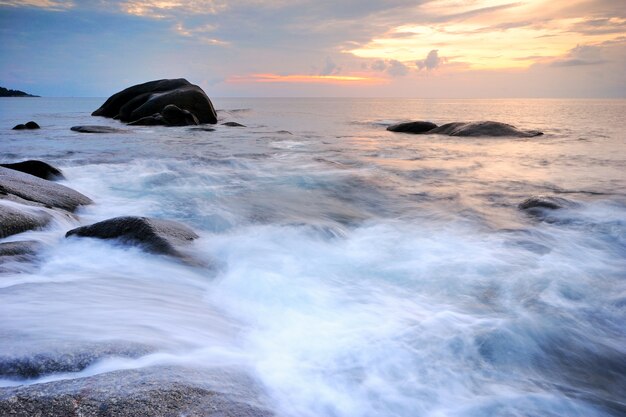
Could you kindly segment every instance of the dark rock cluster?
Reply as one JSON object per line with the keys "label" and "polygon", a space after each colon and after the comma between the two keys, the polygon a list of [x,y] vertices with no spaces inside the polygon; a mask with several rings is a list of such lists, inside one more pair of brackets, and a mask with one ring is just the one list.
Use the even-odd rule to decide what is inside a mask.
{"label": "dark rock cluster", "polygon": [[387,130],[394,132],[410,133],[415,134],[439,134],[451,136],[470,137],[479,137],[483,136],[490,137],[535,137],[543,134],[542,132],[531,130],[521,130],[509,124],[491,121],[467,122],[459,122],[449,123],[439,126],[431,122],[423,121],[415,121],[411,122],[401,123],[389,126]]}

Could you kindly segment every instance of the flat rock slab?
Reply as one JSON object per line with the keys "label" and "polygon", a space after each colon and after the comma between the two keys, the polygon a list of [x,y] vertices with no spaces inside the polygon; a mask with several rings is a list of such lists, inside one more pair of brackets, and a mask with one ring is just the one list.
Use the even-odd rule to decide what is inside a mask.
{"label": "flat rock slab", "polygon": [[108,126],[96,125],[82,125],[80,126],[72,126],[70,130],[82,133],[97,133],[101,134],[110,133],[124,133],[129,131],[125,129],[116,128]]}
{"label": "flat rock slab", "polygon": [[425,121],[414,121],[412,122],[408,122],[395,124],[387,127],[388,131],[396,132],[407,133],[419,134],[428,132],[437,127],[437,125],[431,122]]}
{"label": "flat rock slab", "polygon": [[235,122],[224,122],[226,123],[222,123],[222,125],[230,127],[246,127],[245,125]]}
{"label": "flat rock slab", "polygon": [[199,237],[196,233],[185,225],[173,221],[142,217],[127,216],[110,219],[87,226],[80,227],[67,232],[66,237],[74,236],[85,237],[91,237],[103,239],[117,239],[127,243],[140,245],[148,251],[154,253],[165,254],[179,257],[183,257],[177,248]]}
{"label": "flat rock slab", "polygon": [[521,130],[509,124],[499,122],[487,121],[481,121],[477,122],[458,122],[445,124],[428,131],[427,134],[442,134],[451,136],[472,137],[488,136],[493,137],[535,137],[543,134],[542,132],[531,130]]}
{"label": "flat rock slab", "polygon": [[22,162],[7,164],[0,164],[0,166],[6,168],[26,173],[43,179],[50,180],[65,179],[61,171],[53,166],[42,161],[34,160],[28,160]]}
{"label": "flat rock slab", "polygon": [[137,358],[154,352],[154,348],[140,344],[120,341],[94,342],[70,342],[56,341],[53,345],[43,346],[39,343],[27,345],[15,343],[3,347],[0,353],[0,378],[13,379],[30,379],[58,373],[78,372],[98,361],[110,357]]}
{"label": "flat rock slab", "polygon": [[116,371],[84,378],[58,381],[11,388],[0,388],[0,415],[18,417],[68,417],[72,416],[91,417],[235,417],[268,417],[274,415],[267,406],[265,395],[258,385],[241,370],[229,368],[206,370],[193,370],[177,367],[161,366],[141,369]]}
{"label": "flat rock slab", "polygon": [[41,204],[50,207],[58,208],[72,212],[82,205],[92,204],[92,200],[84,195],[65,186],[24,173],[3,167],[0,167],[0,197],[11,195],[17,196],[23,200]]}
{"label": "flat rock slab", "polygon": [[2,238],[27,231],[44,227],[51,221],[52,216],[42,210],[20,210],[13,205],[9,206],[9,205],[0,204],[0,238]]}

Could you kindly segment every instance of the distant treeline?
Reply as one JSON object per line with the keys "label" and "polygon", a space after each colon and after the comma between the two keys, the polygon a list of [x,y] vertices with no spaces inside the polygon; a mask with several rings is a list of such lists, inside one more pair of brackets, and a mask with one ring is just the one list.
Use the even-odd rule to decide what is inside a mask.
{"label": "distant treeline", "polygon": [[22,91],[17,90],[13,90],[2,87],[0,87],[0,97],[40,97],[38,96],[29,94]]}

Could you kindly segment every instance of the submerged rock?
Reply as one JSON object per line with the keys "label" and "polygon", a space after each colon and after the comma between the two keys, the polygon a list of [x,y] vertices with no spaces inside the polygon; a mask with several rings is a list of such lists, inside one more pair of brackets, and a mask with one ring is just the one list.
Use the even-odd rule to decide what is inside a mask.
{"label": "submerged rock", "polygon": [[79,126],[72,126],[70,130],[82,133],[123,133],[128,131],[126,130],[108,126],[98,125],[83,125]]}
{"label": "submerged rock", "polygon": [[563,198],[550,196],[544,196],[540,195],[531,197],[525,200],[518,205],[518,208],[522,210],[541,209],[548,209],[553,210],[560,209],[566,207],[571,207],[574,203],[571,201]]}
{"label": "submerged rock", "polygon": [[28,344],[14,343],[7,347],[5,346],[0,353],[0,378],[8,378],[31,379],[57,373],[79,372],[98,361],[110,357],[137,358],[153,352],[154,348],[141,344],[117,341],[95,342],[71,342],[55,341],[54,345],[42,345],[38,343]]}
{"label": "submerged rock", "polygon": [[12,196],[20,197],[21,201],[36,203],[49,207],[59,208],[72,212],[77,209],[80,205],[86,205],[92,203],[91,199],[76,191],[62,185],[11,169],[0,167],[0,199]]}
{"label": "submerged rock", "polygon": [[37,123],[33,121],[30,121],[24,124],[18,124],[11,129],[16,130],[29,130],[40,129],[40,127]]}
{"label": "submerged rock", "polygon": [[182,257],[177,247],[188,243],[199,237],[196,233],[185,225],[173,221],[142,217],[129,217],[113,218],[87,226],[80,227],[67,232],[66,237],[74,236],[85,237],[91,237],[103,239],[118,239],[127,243],[140,245],[150,252]]}
{"label": "submerged rock", "polygon": [[34,160],[29,160],[21,162],[8,164],[0,164],[0,166],[6,168],[22,172],[44,179],[49,180],[64,179],[62,172],[58,169],[42,161]]}
{"label": "submerged rock", "polygon": [[232,127],[246,127],[245,125],[235,122],[231,122],[233,121],[229,122],[222,123],[222,125]]}
{"label": "submerged rock", "polygon": [[[22,267],[16,267],[16,265],[23,263],[31,263],[35,261],[37,257],[37,254],[43,245],[40,241],[28,240],[27,241],[5,242],[0,244],[0,273],[15,273],[19,269],[25,269]],[[2,368],[1,362],[0,364],[0,369]],[[2,375],[0,370],[0,376]]]}
{"label": "submerged rock", "polygon": [[[199,123],[217,123],[217,116],[214,108],[209,98],[199,86],[191,84],[186,79],[163,79],[132,86],[111,96],[101,107],[92,113],[93,116],[101,116],[118,119],[124,122],[134,122],[146,117],[151,117],[156,113],[163,115],[164,109],[169,105],[175,105],[178,109],[187,111],[196,117]],[[187,117],[187,121],[192,120]]]}
{"label": "submerged rock", "polygon": [[419,134],[428,132],[437,127],[437,125],[431,122],[425,121],[416,121],[412,122],[400,123],[386,127],[388,131],[397,132]]}
{"label": "submerged rock", "polygon": [[475,137],[482,136],[489,136],[498,137],[502,136],[519,137],[532,137],[542,135],[542,132],[530,130],[521,130],[511,125],[505,123],[489,121],[479,121],[466,123],[462,122],[448,123],[435,128],[427,132],[429,134],[441,134],[453,136]]}
{"label": "submerged rock", "polygon": [[0,238],[2,238],[27,231],[44,227],[49,223],[52,217],[42,210],[30,211],[23,211],[8,205],[0,204]]}
{"label": "submerged rock", "polygon": [[87,417],[128,417],[132,416],[175,417],[181,416],[196,417],[220,416],[227,417],[266,417],[274,415],[268,408],[265,394],[252,378],[239,369],[227,368],[204,370],[192,370],[180,367],[161,366],[147,368],[115,371],[83,378],[57,381],[18,387],[0,388],[0,416],[29,417],[35,416],[58,417],[78,416]]}

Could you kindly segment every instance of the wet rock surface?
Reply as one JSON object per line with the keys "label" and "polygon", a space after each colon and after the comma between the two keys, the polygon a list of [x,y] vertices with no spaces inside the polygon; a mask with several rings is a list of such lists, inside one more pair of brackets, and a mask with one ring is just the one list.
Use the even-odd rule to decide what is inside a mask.
{"label": "wet rock surface", "polygon": [[53,180],[64,179],[62,172],[57,168],[45,162],[36,160],[30,160],[21,162],[6,164],[0,164],[0,167],[8,168],[14,170],[26,173],[47,180]]}
{"label": "wet rock surface", "polygon": [[115,128],[110,126],[96,125],[82,125],[80,126],[75,126],[71,127],[71,130],[76,132],[83,133],[95,133],[99,134],[112,133],[123,133],[128,131],[124,129]]}
{"label": "wet rock surface", "polygon": [[40,242],[32,240],[20,241],[0,243],[0,274],[21,272],[25,270],[32,269],[33,264],[37,259],[37,255],[43,246],[44,245]]}
{"label": "wet rock surface", "polygon": [[267,407],[263,392],[242,370],[225,368],[206,370],[193,370],[167,366],[149,368],[115,371],[84,378],[58,381],[18,387],[0,388],[0,414],[18,417],[33,417],[37,416],[56,417],[78,416],[87,417],[134,417],[139,416],[170,417],[218,417],[262,417],[274,415]]}
{"label": "wet rock surface", "polygon": [[245,125],[235,122],[231,122],[233,121],[229,122],[222,123],[222,125],[230,127],[246,127]]}
{"label": "wet rock surface", "polygon": [[202,89],[198,86],[190,83],[184,79],[162,79],[132,86],[113,95],[98,109],[91,114],[95,116],[100,116],[119,119],[124,122],[135,122],[145,118],[153,118],[143,120],[142,124],[152,123],[157,124],[158,119],[154,114],[160,114],[166,124],[172,125],[169,120],[177,120],[179,124],[184,121],[188,124],[193,124],[193,118],[171,109],[163,113],[169,105],[173,105],[180,110],[188,112],[196,118],[199,123],[208,123],[213,124],[217,123],[217,116],[211,101]]}
{"label": "wet rock surface", "polygon": [[51,216],[42,210],[35,210],[29,209],[21,210],[15,205],[10,205],[0,204],[0,238],[2,238],[27,231],[44,227],[51,221]]}
{"label": "wet rock surface", "polygon": [[66,237],[76,236],[81,237],[91,237],[103,239],[117,239],[125,243],[139,245],[149,252],[180,257],[185,257],[179,252],[179,247],[188,243],[198,237],[196,233],[185,225],[173,221],[142,217],[127,216],[110,219],[87,226],[80,227],[67,232]]}
{"label": "wet rock surface", "polygon": [[22,201],[36,203],[49,207],[57,208],[73,212],[80,206],[92,203],[92,200],[86,196],[74,190],[59,184],[8,168],[0,167],[0,199],[14,196],[19,197]]}
{"label": "wet rock surface", "polygon": [[533,196],[525,200],[518,205],[519,209],[528,211],[535,209],[544,209],[555,210],[567,207],[571,207],[575,205],[575,203],[571,201],[564,198],[549,196],[540,195],[538,196]]}
{"label": "wet rock surface", "polygon": [[[41,342],[29,344],[15,342],[10,345],[4,346],[0,355],[0,378],[17,379],[31,379],[58,373],[78,372],[100,360],[112,357],[135,358],[151,353],[154,349],[146,345],[133,343],[112,341],[106,342],[68,342],[59,340],[52,344],[42,346]],[[0,244],[0,255],[3,248]]]}

